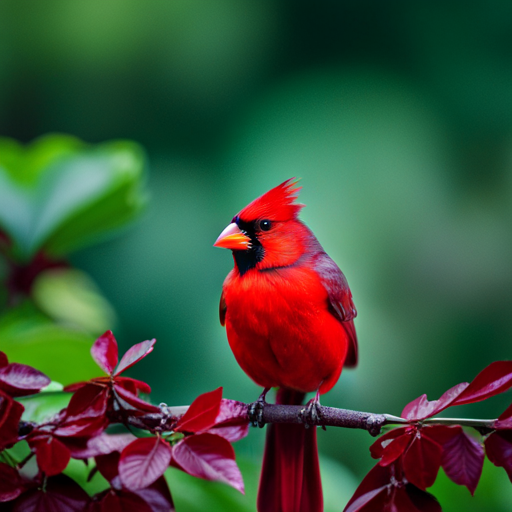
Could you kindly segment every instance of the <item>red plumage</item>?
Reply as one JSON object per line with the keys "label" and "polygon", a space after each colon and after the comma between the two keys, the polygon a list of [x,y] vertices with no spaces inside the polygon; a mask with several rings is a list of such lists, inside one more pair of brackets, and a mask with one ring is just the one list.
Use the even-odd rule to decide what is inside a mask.
{"label": "red plumage", "polygon": [[[338,267],[326,253],[311,231],[297,218],[302,205],[295,202],[299,189],[292,180],[288,180],[252,202],[235,216],[232,223],[221,234],[214,245],[232,249],[235,265],[224,282],[220,305],[220,320],[226,327],[229,344],[240,366],[257,384],[265,388],[279,387],[278,400],[282,403],[301,403],[303,394],[311,391],[328,392],[337,381],[344,365],[353,366],[357,365],[357,339],[353,322],[356,313],[347,281]],[[269,428],[258,502],[259,512],[274,512],[321,511],[323,507],[316,449],[316,428],[307,430],[301,425],[273,425]]]}

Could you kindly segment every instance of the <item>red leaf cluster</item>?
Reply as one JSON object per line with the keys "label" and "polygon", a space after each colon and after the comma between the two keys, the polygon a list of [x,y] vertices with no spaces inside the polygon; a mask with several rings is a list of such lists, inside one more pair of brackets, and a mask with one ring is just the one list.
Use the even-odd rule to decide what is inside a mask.
{"label": "red leaf cluster", "polygon": [[[16,398],[38,392],[51,382],[43,373],[28,366],[9,362],[5,354],[0,351],[0,452],[24,439],[32,452],[26,460],[11,463],[10,455],[0,462],[0,508],[12,511],[112,512],[116,510],[158,512],[174,510],[171,494],[163,474],[170,465],[199,478],[224,482],[243,493],[244,486],[231,443],[248,434],[247,405],[222,398],[222,388],[200,395],[181,416],[173,416],[171,408],[155,406],[143,400],[139,395],[150,393],[150,387],[143,382],[121,374],[152,351],[156,340],[148,340],[131,347],[119,362],[117,341],[109,330],[92,345],[91,354],[105,375],[66,387],[72,395],[68,406],[53,417],[39,424],[20,421],[25,407]],[[502,361],[490,364],[470,383],[461,383],[445,392],[438,400],[429,401],[424,394],[407,405],[401,414],[406,424],[384,434],[370,447],[371,455],[380,461],[367,475],[346,507],[345,512],[441,512],[440,504],[426,491],[434,482],[441,467],[457,485],[465,485],[473,495],[479,482],[485,455],[497,466],[504,468],[512,482],[512,405],[484,429],[483,443],[457,424],[449,426],[433,417],[449,407],[481,401],[512,388],[512,362]],[[71,458],[93,462],[90,478],[98,471],[110,484],[107,489],[90,498],[76,482],[61,474]],[[109,434],[104,431],[113,423],[124,423],[147,432],[139,439],[132,434]],[[25,471],[25,464],[30,457],[35,457],[38,473]]]}
{"label": "red leaf cluster", "polygon": [[[365,511],[426,512],[441,510],[439,505],[432,496],[425,492],[435,481],[441,467],[453,482],[467,487],[472,495],[475,491],[481,475],[485,456],[483,444],[459,425],[448,426],[425,421],[449,407],[478,402],[508,390],[512,385],[512,361],[499,361],[493,363],[480,372],[471,383],[461,383],[446,391],[438,400],[430,401],[423,395],[406,405],[401,416],[408,421],[409,425],[391,430],[379,438],[370,448],[372,457],[380,460],[363,481],[347,506],[345,512]],[[494,423],[495,430],[485,438],[485,449],[489,460],[498,466],[504,467],[512,482],[512,405]]]}
{"label": "red leaf cluster", "polygon": [[379,438],[370,449],[373,458],[381,458],[379,465],[385,467],[396,463],[400,468],[408,482],[423,490],[431,486],[435,481],[439,470],[442,466],[448,477],[460,485],[465,485],[473,495],[481,475],[484,459],[484,453],[482,445],[464,431],[461,426],[425,425],[412,425],[407,427],[396,428]]}
{"label": "red leaf cluster", "polygon": [[496,431],[490,434],[485,441],[485,445],[486,453],[489,459],[494,465],[504,468],[511,482],[512,482],[512,404],[499,417],[495,424]]}
{"label": "red leaf cluster", "polygon": [[[127,487],[134,489],[142,488],[155,482],[170,465],[199,478],[224,482],[244,493],[243,479],[235,461],[234,450],[225,438],[226,434],[232,440],[242,438],[240,424],[248,425],[246,410],[238,408],[239,414],[236,418],[233,411],[238,410],[230,401],[222,399],[222,387],[211,392],[201,395],[195,399],[185,414],[174,423],[169,441],[162,437],[137,439],[123,449],[119,462],[119,474],[121,482]],[[215,429],[223,429],[220,436]],[[231,421],[232,425],[226,426],[226,421]],[[178,441],[172,441],[173,435]]]}
{"label": "red leaf cluster", "polygon": [[441,512],[441,507],[435,498],[430,494],[417,488],[412,484],[408,482],[401,469],[399,464],[394,463],[387,466],[376,465],[366,476],[345,508],[344,512],[430,512]]}
{"label": "red leaf cluster", "polygon": [[50,384],[50,379],[41,372],[27,365],[16,363],[8,363],[7,357],[3,352],[0,361],[0,390],[8,394],[13,397],[18,397],[30,395],[38,392],[42,389]]}
{"label": "red leaf cluster", "polygon": [[[152,351],[156,340],[145,341],[130,348],[119,362],[117,341],[108,330],[91,347],[92,357],[106,375],[68,386],[65,390],[73,393],[68,406],[53,417],[40,424],[20,424],[24,407],[14,398],[38,392],[51,381],[42,373],[28,366],[8,362],[7,357],[0,351],[0,451],[22,440],[27,442],[36,461],[39,472],[34,476],[24,472],[25,460],[13,466],[0,462],[0,503],[8,503],[9,510],[111,512],[115,510],[158,512],[174,510],[172,498],[163,474],[170,465],[197,477],[225,482],[243,492],[242,477],[234,459],[234,452],[230,443],[246,435],[248,426],[246,407],[236,402],[222,399],[222,387],[199,396],[182,416],[173,416],[164,408],[157,407],[141,399],[139,394],[151,392],[147,383],[120,375]],[[108,489],[90,498],[79,485],[62,474],[71,458],[96,461],[91,473],[100,472],[111,485]],[[110,435],[103,431],[113,423],[131,424],[150,432],[152,436],[137,438],[131,434]]]}
{"label": "red leaf cluster", "polygon": [[479,373],[471,383],[462,383],[453,387],[442,395],[439,400],[432,401],[428,401],[426,395],[422,395],[407,405],[402,412],[402,417],[411,420],[420,420],[434,416],[448,407],[473,403],[485,400],[505,391],[512,387],[512,361],[497,361],[492,363]]}
{"label": "red leaf cluster", "polygon": [[50,384],[50,379],[39,371],[29,366],[17,363],[9,363],[5,353],[0,352],[0,450],[10,446],[17,442],[18,434],[18,427],[24,408],[20,403],[14,400],[14,398],[28,395],[36,393],[45,387]]}

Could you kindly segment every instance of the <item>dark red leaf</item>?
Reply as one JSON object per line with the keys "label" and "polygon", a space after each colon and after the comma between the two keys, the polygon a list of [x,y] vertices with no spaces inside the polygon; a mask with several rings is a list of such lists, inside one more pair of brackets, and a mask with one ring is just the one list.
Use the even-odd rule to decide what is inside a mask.
{"label": "dark red leaf", "polygon": [[67,418],[65,422],[59,425],[53,432],[54,435],[61,437],[93,437],[99,434],[108,426],[109,422],[105,416],[99,416],[97,417],[85,417]]}
{"label": "dark red leaf", "polygon": [[244,425],[249,423],[249,421],[246,404],[234,400],[222,399],[221,401],[219,413],[215,421],[215,426],[238,425]]}
{"label": "dark red leaf", "polygon": [[428,401],[427,399],[427,395],[422,395],[413,401],[406,405],[401,414],[402,417],[411,420],[416,420],[423,419],[434,416],[451,405],[453,405],[454,400],[470,385],[467,383],[461,383],[447,390],[438,400]]}
{"label": "dark red leaf", "polygon": [[60,441],[53,436],[45,435],[35,435],[37,436],[29,437],[28,442],[32,450],[36,452],[36,456],[38,467],[42,471],[48,476],[52,476],[60,474],[66,467],[71,457],[70,450]]}
{"label": "dark red leaf", "polygon": [[92,383],[89,383],[77,390],[72,396],[67,409],[67,416],[75,418],[80,417],[96,417],[105,415],[107,410],[108,400],[110,391],[108,387]]}
{"label": "dark red leaf", "polygon": [[512,361],[497,361],[492,363],[480,372],[460,396],[456,399],[452,405],[461,405],[481,401],[508,390],[512,385]]}
{"label": "dark red leaf", "polygon": [[[76,453],[85,452],[87,448],[87,442],[89,439],[88,435],[84,437],[62,436],[58,436],[58,439],[70,450],[71,458],[80,459],[80,458],[84,459],[88,457],[75,457],[74,454]],[[55,429],[50,433],[55,436]]]}
{"label": "dark red leaf", "polygon": [[503,420],[499,420],[495,421],[493,425],[495,429],[500,430],[508,430],[512,429],[512,416],[508,418]]}
{"label": "dark red leaf", "polygon": [[429,425],[421,427],[421,434],[427,436],[431,439],[435,441],[440,445],[443,446],[453,438],[459,435],[463,428],[458,425],[451,426],[441,425]]}
{"label": "dark red leaf", "polygon": [[102,512],[153,512],[151,506],[141,497],[127,490],[118,490],[116,491],[112,490],[106,494],[101,501],[101,506],[99,510]]}
{"label": "dark red leaf", "polygon": [[237,401],[225,399],[222,398],[219,413],[212,428],[208,430],[209,432],[223,437],[232,443],[241,439],[246,436],[247,436],[249,428],[249,420],[247,414],[247,405]]}
{"label": "dark red leaf", "polygon": [[384,467],[377,464],[365,477],[344,510],[346,512],[441,512],[441,507],[435,498],[427,492],[422,491],[406,481],[403,476],[397,464]]}
{"label": "dark red leaf", "polygon": [[386,502],[382,509],[380,508],[374,508],[373,502],[370,509],[362,509],[366,512],[370,510],[374,512],[420,512],[414,506],[408,497],[406,491],[406,486],[402,487],[393,487],[386,499]]}
{"label": "dark red leaf", "polygon": [[457,484],[466,486],[473,496],[482,472],[484,460],[484,451],[482,445],[473,438],[468,436],[461,428],[459,432],[443,445],[443,450],[442,467],[449,478]]}
{"label": "dark red leaf", "polygon": [[494,424],[494,428],[499,429],[497,430],[506,429],[512,429],[512,405],[510,405],[498,418],[498,419]]}
{"label": "dark red leaf", "polygon": [[[354,501],[349,502],[343,512],[357,512],[361,511],[368,512],[392,512],[392,509],[388,508],[388,500],[393,497],[390,493],[389,495],[387,486],[386,486],[369,491],[357,497]],[[395,490],[390,490],[393,495]]]}
{"label": "dark red leaf", "polygon": [[157,480],[164,472],[169,465],[171,458],[171,449],[169,445],[158,437],[151,437],[137,439],[131,443],[122,451],[119,466],[119,475],[123,486],[133,490],[147,487]]}
{"label": "dark red leaf", "polygon": [[85,491],[76,483],[70,478],[62,474],[49,478],[46,482],[45,488],[35,488],[25,493],[18,498],[13,506],[12,512],[83,512],[86,508],[89,501],[89,497]]}
{"label": "dark red leaf", "polygon": [[414,433],[408,433],[398,437],[390,442],[384,449],[382,458],[380,462],[380,466],[387,466],[392,463],[400,457],[404,452],[409,445],[414,439]]}
{"label": "dark red leaf", "polygon": [[118,347],[117,342],[112,332],[109,330],[97,339],[91,348],[91,355],[100,368],[107,374],[112,374],[118,362]]}
{"label": "dark red leaf", "polygon": [[150,505],[153,512],[174,512],[174,506],[170,491],[166,480],[164,476],[163,476],[150,486],[143,489],[132,491],[142,498]]}
{"label": "dark red leaf", "polygon": [[499,417],[500,420],[503,420],[512,417],[512,403]]}
{"label": "dark red leaf", "polygon": [[153,349],[156,339],[152,339],[137,344],[131,347],[123,356],[115,373],[116,376],[120,374],[143,358],[147,356]]}
{"label": "dark red leaf", "polygon": [[18,426],[24,409],[23,405],[13,399],[8,395],[4,393],[0,389],[0,450],[10,446],[16,442],[18,438]]}
{"label": "dark red leaf", "polygon": [[[122,387],[120,386],[118,387],[114,382],[114,387],[119,397],[131,406],[137,409],[148,412],[160,412],[159,408],[139,398]],[[125,404],[121,404],[124,408],[128,408]]]}
{"label": "dark red leaf", "polygon": [[41,372],[27,365],[16,363],[11,363],[0,368],[0,389],[14,397],[19,397],[37,393],[43,388],[50,384],[51,380]]}
{"label": "dark red leaf", "polygon": [[487,456],[489,459],[495,466],[504,468],[512,483],[512,431],[499,431],[491,434],[484,442]]}
{"label": "dark red leaf", "polygon": [[414,509],[396,508],[396,512],[406,512],[409,510],[423,512],[442,512],[441,506],[435,497],[429,493],[421,490],[411,484],[405,485],[405,491],[411,503],[415,507]]}
{"label": "dark red leaf", "polygon": [[380,437],[370,446],[370,450],[371,456],[375,459],[380,459],[383,455],[384,450],[392,441],[394,439],[404,434],[410,427],[398,427],[400,428],[395,428],[384,434]]}
{"label": "dark red leaf", "polygon": [[120,453],[118,452],[113,452],[108,454],[96,456],[95,460],[97,468],[100,473],[107,481],[111,482],[114,478],[118,476],[119,472],[118,465],[119,467]]}
{"label": "dark red leaf", "polygon": [[231,443],[233,443],[247,436],[249,429],[249,424],[244,425],[237,425],[221,427],[217,427],[215,426],[207,431],[208,432],[222,437]]}
{"label": "dark red leaf", "polygon": [[443,451],[442,446],[433,440],[419,432],[403,456],[403,468],[406,479],[420,489],[424,490],[435,482],[441,464]]}
{"label": "dark red leaf", "polygon": [[134,435],[129,433],[119,434],[107,434],[103,433],[87,440],[86,446],[70,447],[71,451],[72,457],[76,459],[86,459],[103,455],[109,454],[113,452],[121,452],[125,447],[136,439],[137,439]]}
{"label": "dark red leaf", "polygon": [[383,467],[378,464],[370,470],[356,490],[354,494],[345,507],[344,512],[357,512],[363,509],[364,506],[371,505],[364,511],[380,511],[384,510],[387,495],[391,490],[391,483],[392,477],[398,484],[398,481],[395,476],[395,471],[394,466]]}
{"label": "dark red leaf", "polygon": [[0,463],[0,502],[5,502],[13,500],[19,496],[25,489],[21,477],[16,469],[4,463]]}
{"label": "dark red leaf", "polygon": [[90,381],[81,381],[83,382],[79,382],[68,385],[63,388],[64,391],[67,392],[74,392],[90,383],[88,382]]}
{"label": "dark red leaf", "polygon": [[121,377],[117,376],[119,377],[115,377],[115,381],[116,385],[122,387],[133,394],[137,394],[137,392],[148,394],[151,392],[151,387],[147,384],[145,382],[134,379],[127,377]]}
{"label": "dark red leaf", "polygon": [[202,394],[195,399],[189,407],[187,411],[179,420],[174,430],[184,432],[201,432],[213,426],[220,410],[222,395],[222,387],[216,388],[216,390]]}
{"label": "dark red leaf", "polygon": [[209,480],[221,481],[230,485],[244,494],[244,486],[242,476],[238,467],[236,464],[234,451],[230,443],[225,439],[219,436],[207,433],[203,433],[187,437],[173,447],[172,454],[172,464],[190,475]]}
{"label": "dark red leaf", "polygon": [[0,368],[5,366],[8,364],[8,360],[7,356],[4,352],[0,351]]}
{"label": "dark red leaf", "polygon": [[65,416],[59,424],[53,434],[63,437],[74,437],[83,436],[94,437],[103,431],[109,423],[107,412],[109,401],[110,389],[106,386],[93,383],[89,383],[74,393],[66,410],[64,410]]}

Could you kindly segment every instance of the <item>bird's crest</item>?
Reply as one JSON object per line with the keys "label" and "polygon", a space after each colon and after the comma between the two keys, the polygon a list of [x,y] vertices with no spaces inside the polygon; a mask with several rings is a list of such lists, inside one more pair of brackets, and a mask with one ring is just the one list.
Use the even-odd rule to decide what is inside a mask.
{"label": "bird's crest", "polygon": [[254,200],[239,212],[238,216],[243,220],[248,221],[259,219],[267,219],[279,221],[286,221],[297,217],[300,211],[305,205],[295,202],[301,187],[297,186],[297,179],[291,178],[284,182]]}

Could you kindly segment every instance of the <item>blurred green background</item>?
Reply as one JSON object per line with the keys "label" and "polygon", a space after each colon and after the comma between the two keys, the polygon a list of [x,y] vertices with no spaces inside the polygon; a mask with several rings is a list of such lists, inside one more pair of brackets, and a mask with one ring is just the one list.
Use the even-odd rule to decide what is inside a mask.
{"label": "blurred green background", "polygon": [[[487,363],[512,356],[512,4],[506,0],[479,2],[280,1],[192,0],[115,1],[111,0],[23,2],[4,0],[0,3],[0,134],[26,143],[46,133],[65,132],[91,143],[130,138],[144,146],[147,156],[149,201],[137,224],[117,237],[72,254],[71,263],[89,274],[112,306],[118,319],[111,326],[122,348],[156,336],[156,351],[134,368],[131,375],[151,383],[153,400],[175,405],[190,403],[196,395],[223,385],[226,397],[252,402],[261,391],[238,369],[218,320],[217,306],[223,279],[233,264],[230,253],[212,248],[214,240],[236,212],[261,193],[292,176],[302,177],[303,218],[347,276],[359,314],[356,324],[360,342],[360,364],[357,370],[344,372],[338,385],[321,402],[326,405],[399,414],[403,406],[423,392],[433,399],[458,382],[471,380]],[[330,429],[319,434],[327,475],[326,494],[338,508],[372,464],[367,448],[372,441],[365,433]],[[440,481],[434,490],[445,511],[508,511],[512,490],[504,471],[490,468],[472,501],[467,490]],[[243,464],[249,464],[246,479],[255,480],[264,434],[256,430],[236,447]],[[496,417],[512,400],[510,392],[487,403],[464,407],[449,415]],[[182,510],[206,510],[192,501],[175,499]],[[235,506],[252,508],[253,490]],[[221,486],[205,484],[207,500]],[[186,489],[189,484],[179,476],[175,487]],[[61,361],[63,365],[81,365],[81,361]],[[222,494],[218,510],[227,510]]]}

